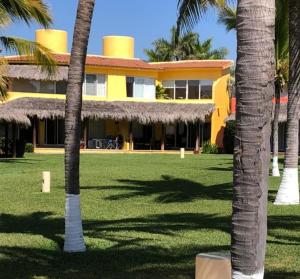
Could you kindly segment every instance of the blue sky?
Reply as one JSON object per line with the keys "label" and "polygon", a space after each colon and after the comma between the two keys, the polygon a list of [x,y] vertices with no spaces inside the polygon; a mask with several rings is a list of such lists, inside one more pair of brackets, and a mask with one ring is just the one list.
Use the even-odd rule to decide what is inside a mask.
{"label": "blue sky", "polygon": [[[143,49],[151,47],[151,43],[156,39],[162,37],[168,37],[170,28],[176,23],[176,14],[177,0],[153,0],[149,1],[143,0],[112,0],[106,1],[100,0],[96,0],[96,4],[94,14],[88,50],[90,54],[102,54],[102,45],[101,38],[105,35],[127,35],[135,37],[135,56],[139,58],[146,59]],[[227,58],[232,59],[236,59],[236,36],[235,32],[227,33],[225,29],[222,25],[217,23],[217,19],[213,10],[210,10],[204,17],[194,30],[200,34],[201,40],[212,37],[214,47],[227,47],[230,53]],[[46,0],[51,10],[54,21],[52,28],[61,29],[68,31],[69,39],[69,50],[71,47],[72,36],[76,13],[77,4],[77,0]],[[5,29],[5,34],[10,35],[18,36],[29,39],[34,39],[34,30],[41,27],[33,25],[28,27],[23,23],[16,23]]]}

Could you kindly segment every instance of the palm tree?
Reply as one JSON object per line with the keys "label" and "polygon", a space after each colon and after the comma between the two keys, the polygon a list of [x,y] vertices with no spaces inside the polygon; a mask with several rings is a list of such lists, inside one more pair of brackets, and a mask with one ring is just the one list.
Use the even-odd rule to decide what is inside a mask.
{"label": "palm tree", "polygon": [[299,78],[300,64],[299,59],[300,37],[300,2],[297,0],[289,0],[289,60],[290,70],[289,75],[288,98],[287,130],[286,135],[286,142],[285,163],[283,177],[274,203],[278,205],[295,204],[299,204],[298,166],[298,149],[299,141],[298,137],[299,133],[299,116],[300,94],[300,82]]}
{"label": "palm tree", "polygon": [[[275,38],[275,56],[276,62],[275,85],[275,104],[273,124],[272,123],[273,140],[272,145],[273,143],[272,176],[280,176],[278,161],[278,126],[280,110],[280,101],[281,93],[286,85],[288,80],[288,1],[276,0],[276,15]],[[220,9],[219,14],[218,22],[224,24],[226,27],[227,31],[236,30],[236,9],[230,6],[226,5]]]}
{"label": "palm tree", "polygon": [[[42,0],[37,0],[33,1],[27,0],[0,0],[0,28],[5,28],[11,23],[19,20],[23,21],[28,25],[33,22],[40,24],[47,29],[52,22],[48,7]],[[53,74],[55,70],[55,63],[49,50],[38,43],[20,38],[14,37],[0,36],[0,45],[1,49],[21,55],[33,56],[33,59],[35,63],[41,66],[42,70],[47,71],[49,75]],[[8,88],[8,80],[5,76],[5,66],[6,62],[4,57],[0,57],[0,62],[1,67],[0,76],[0,100],[2,100],[6,97],[6,93]]]}
{"label": "palm tree", "polygon": [[[274,46],[275,10],[275,0],[239,0],[237,8],[237,42],[236,87],[237,105],[234,161],[232,231],[231,256],[233,273],[231,278],[263,278],[267,227],[267,187],[270,146],[272,99],[274,88],[275,55]],[[183,23],[186,27],[191,27],[201,16],[208,4],[216,6],[218,1],[184,0],[179,0],[179,15],[177,24],[180,30]]]}
{"label": "palm tree", "polygon": [[171,37],[169,41],[167,39],[161,38],[153,42],[154,49],[145,49],[145,52],[151,62],[168,61],[190,60],[193,59],[223,59],[228,53],[227,49],[223,48],[215,49],[212,50],[212,39],[208,39],[201,43],[200,41],[199,34],[190,31],[183,35],[176,38],[176,27],[172,27],[171,32]]}
{"label": "palm tree", "polygon": [[65,118],[65,190],[66,194],[65,215],[65,233],[64,252],[82,252],[86,249],[83,237],[83,233],[81,217],[80,202],[79,166],[80,136],[82,98],[82,89],[85,66],[86,55],[95,0],[80,0],[78,4],[77,13],[74,31],[69,70],[68,77],[68,82],[66,95]]}

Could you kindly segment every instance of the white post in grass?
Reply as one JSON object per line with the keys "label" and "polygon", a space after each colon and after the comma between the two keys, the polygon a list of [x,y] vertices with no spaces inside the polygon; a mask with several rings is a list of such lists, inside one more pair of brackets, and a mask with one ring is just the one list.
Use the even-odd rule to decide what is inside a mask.
{"label": "white post in grass", "polygon": [[70,253],[77,252],[82,252],[86,251],[86,247],[84,242],[81,216],[80,203],[80,195],[66,194],[65,215],[65,231],[64,252]]}
{"label": "white post in grass", "polygon": [[180,158],[183,159],[185,158],[185,148],[180,148]]}
{"label": "white post in grass", "polygon": [[275,177],[280,177],[280,174],[278,162],[278,157],[276,156],[274,156],[272,162],[272,176]]}
{"label": "white post in grass", "polygon": [[50,193],[50,189],[51,181],[50,171],[43,171],[42,175],[43,177],[42,188],[42,192],[45,193]]}
{"label": "white post in grass", "polygon": [[281,183],[274,203],[276,205],[298,205],[299,203],[299,191],[298,172],[298,168],[284,168],[284,170]]}

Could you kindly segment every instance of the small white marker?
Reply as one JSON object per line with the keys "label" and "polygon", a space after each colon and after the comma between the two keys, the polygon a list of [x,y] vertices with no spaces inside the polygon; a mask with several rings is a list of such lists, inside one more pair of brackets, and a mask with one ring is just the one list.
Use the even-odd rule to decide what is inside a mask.
{"label": "small white marker", "polygon": [[185,148],[180,148],[180,158],[183,159],[185,158]]}
{"label": "small white marker", "polygon": [[43,171],[42,175],[43,177],[42,188],[42,192],[45,193],[50,193],[50,179],[51,181],[50,171]]}

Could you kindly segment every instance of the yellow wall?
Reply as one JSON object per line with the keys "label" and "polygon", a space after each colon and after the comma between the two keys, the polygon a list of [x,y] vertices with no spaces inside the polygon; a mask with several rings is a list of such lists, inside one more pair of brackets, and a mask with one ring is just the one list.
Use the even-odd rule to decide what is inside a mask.
{"label": "yellow wall", "polygon": [[214,85],[214,98],[213,96],[215,106],[215,110],[212,115],[211,122],[211,143],[218,145],[219,147],[223,147],[223,137],[224,129],[226,125],[226,119],[230,112],[230,101],[228,89],[228,82],[230,77],[230,73],[220,78]]}
{"label": "yellow wall", "polygon": [[35,37],[36,35],[36,41],[44,46],[48,48],[52,51],[56,53],[66,53],[68,52],[67,33],[67,32],[62,30],[46,29],[39,29],[41,30],[36,30]]}
{"label": "yellow wall", "polygon": [[174,70],[168,70],[162,71],[158,73],[158,79],[159,81],[166,80],[174,80],[183,79],[181,80],[198,79],[214,80],[218,79],[222,74],[222,71],[219,69],[180,69],[176,70],[172,69]]}
{"label": "yellow wall", "polygon": [[117,75],[108,75],[107,78],[107,99],[112,100],[121,99],[125,99],[126,97],[126,78],[125,76]]}
{"label": "yellow wall", "polygon": [[107,36],[103,37],[103,55],[111,57],[126,58],[134,58],[134,38],[125,36]]}

